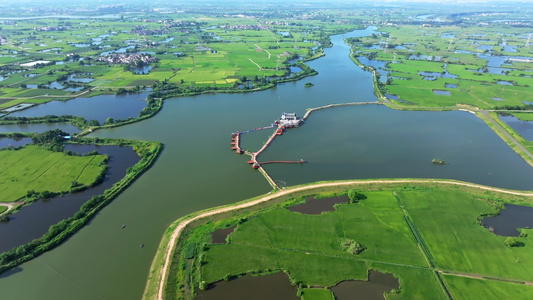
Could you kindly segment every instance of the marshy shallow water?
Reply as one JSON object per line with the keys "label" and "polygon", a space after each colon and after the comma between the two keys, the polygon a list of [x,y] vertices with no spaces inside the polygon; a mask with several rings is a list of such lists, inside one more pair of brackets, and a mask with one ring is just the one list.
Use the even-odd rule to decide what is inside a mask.
{"label": "marshy shallow water", "polygon": [[203,291],[198,291],[197,300],[204,299],[222,300],[226,299],[231,300],[247,300],[251,299],[258,300],[270,300],[275,299],[300,300],[297,296],[297,288],[291,285],[288,276],[282,272],[256,277],[248,275],[229,281],[221,281],[211,284],[207,290]]}
{"label": "marshy shallow water", "polygon": [[312,198],[308,198],[305,203],[295,205],[287,208],[289,210],[294,212],[298,212],[303,214],[316,215],[320,214],[324,212],[332,211],[336,210],[335,209],[334,205],[344,203],[349,203],[349,199],[347,195],[337,196],[325,198],[317,199]]}
{"label": "marshy shallow water", "polygon": [[331,288],[336,300],[355,300],[359,299],[364,300],[380,300],[384,299],[383,293],[399,288],[399,280],[389,273],[385,274],[372,270],[369,273],[368,281],[350,280],[341,282],[335,286]]}
{"label": "marshy shallow water", "polygon": [[491,217],[485,217],[482,221],[484,227],[490,230],[495,234],[502,236],[519,236],[518,228],[533,228],[533,207],[513,205],[508,204],[500,211],[498,215]]}

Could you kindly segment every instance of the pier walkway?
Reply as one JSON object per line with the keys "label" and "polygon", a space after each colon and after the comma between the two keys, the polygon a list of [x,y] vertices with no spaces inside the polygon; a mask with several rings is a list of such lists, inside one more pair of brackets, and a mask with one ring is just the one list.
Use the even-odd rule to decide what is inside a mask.
{"label": "pier walkway", "polygon": [[301,119],[305,121],[312,112],[319,110],[336,107],[349,106],[365,105],[369,105],[382,104],[378,101],[375,101],[371,102],[357,102],[347,103],[331,104],[319,107],[307,109],[307,111]]}
{"label": "pier walkway", "polygon": [[[266,164],[277,163],[304,164],[305,160],[293,161],[270,161],[259,163],[256,158],[270,145],[281,130],[284,130],[284,127],[280,125],[277,126],[273,124],[272,125],[263,127],[256,128],[241,132],[232,133],[231,138],[231,150],[235,150],[239,154],[245,154],[251,156],[251,158],[248,162],[255,169],[259,170],[264,176],[272,187],[274,189],[279,190],[280,188],[264,169],[262,165]],[[267,129],[271,129],[272,128],[276,128],[269,138],[259,150],[255,152],[245,151],[240,147],[240,135],[243,134],[255,131]],[[308,118],[311,113],[315,111],[329,108],[347,106],[370,105],[381,104],[378,100],[373,102],[359,102],[347,103],[331,104],[319,107],[308,109],[302,119],[304,121]]]}

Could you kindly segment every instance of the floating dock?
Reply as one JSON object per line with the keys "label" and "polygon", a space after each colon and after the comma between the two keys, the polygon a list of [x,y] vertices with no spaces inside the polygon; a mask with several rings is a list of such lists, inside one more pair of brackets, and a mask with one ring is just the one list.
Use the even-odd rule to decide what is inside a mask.
{"label": "floating dock", "polygon": [[[300,164],[306,163],[304,160],[292,161],[274,161],[258,162],[257,159],[258,155],[262,152],[269,146],[276,136],[280,136],[288,128],[296,127],[303,122],[302,118],[297,117],[295,113],[283,113],[279,120],[277,120],[269,126],[256,128],[241,132],[232,133],[231,136],[230,149],[235,151],[240,154],[245,153],[251,156],[251,159],[246,162],[254,169],[258,169],[265,177],[273,188],[280,189],[277,185],[262,167],[262,165],[267,164],[277,163]],[[240,135],[243,134],[255,131],[267,129],[270,129],[275,127],[276,129],[262,147],[257,152],[251,152],[243,151],[240,147]]]}

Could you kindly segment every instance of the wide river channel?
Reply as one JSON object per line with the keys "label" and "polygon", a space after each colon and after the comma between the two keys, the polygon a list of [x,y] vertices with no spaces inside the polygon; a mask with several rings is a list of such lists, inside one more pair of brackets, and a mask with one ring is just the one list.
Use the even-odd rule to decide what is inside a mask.
{"label": "wide river channel", "polygon": [[[326,56],[308,63],[319,75],[265,91],[245,94],[219,94],[166,100],[162,111],[151,119],[124,127],[96,132],[93,136],[162,141],[166,146],[154,166],[93,219],[91,223],[59,247],[0,276],[1,299],[141,299],[151,262],[163,233],[174,220],[194,211],[239,201],[268,192],[272,189],[260,173],[251,169],[246,162],[248,157],[230,151],[230,133],[268,125],[283,112],[295,112],[302,117],[306,109],[332,103],[374,101],[371,74],[360,69],[348,58],[349,47],[343,43],[343,38],[372,34],[372,28],[332,37],[333,47],[325,50]],[[319,180],[365,178],[413,177],[450,178],[514,189],[533,189],[533,169],[508,147],[480,120],[467,112],[403,112],[376,105],[337,108],[313,112],[302,127],[289,130],[260,155],[259,160],[307,160],[305,165],[267,165],[266,169],[280,185],[292,185]],[[257,150],[272,131],[266,130],[243,135],[244,149]],[[450,164],[438,166],[431,163],[432,158],[445,159]],[[314,87],[304,88],[305,82],[312,82]]]}

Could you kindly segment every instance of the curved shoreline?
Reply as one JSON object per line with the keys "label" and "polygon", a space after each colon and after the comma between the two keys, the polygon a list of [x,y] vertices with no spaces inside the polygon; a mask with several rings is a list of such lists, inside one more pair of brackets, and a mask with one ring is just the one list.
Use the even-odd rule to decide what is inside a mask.
{"label": "curved shoreline", "polygon": [[4,203],[0,203],[0,207],[1,206],[7,207],[6,211],[5,211],[1,213],[0,212],[0,216],[5,215],[3,214],[7,214],[17,205],[21,203],[13,202],[2,202]]}
{"label": "curved shoreline", "polygon": [[[127,144],[129,141],[129,146],[140,145],[150,148],[142,155],[137,163],[130,167],[131,170],[111,186],[100,194],[93,196],[85,202],[74,216],[64,219],[51,226],[45,234],[25,244],[20,245],[2,253],[3,257],[0,261],[0,274],[36,257],[60,245],[87,224],[95,215],[112,201],[146,171],[151,167],[158,157],[163,147],[161,143],[157,142],[152,142],[118,139],[110,139],[106,142],[112,144],[113,142]],[[93,139],[86,139],[83,141],[96,143]],[[105,141],[100,144],[106,144]],[[9,210],[5,212],[10,212],[13,210]]]}
{"label": "curved shoreline", "polygon": [[[179,219],[169,226],[169,228],[176,226],[173,230],[168,242],[165,242],[165,234],[163,237],[158,252],[164,249],[164,253],[163,262],[160,270],[158,266],[157,252],[150,268],[150,274],[156,273],[155,278],[148,278],[143,297],[143,299],[151,299],[164,300],[163,293],[166,281],[167,274],[170,266],[172,254],[174,253],[178,238],[187,226],[195,221],[212,216],[245,208],[249,208],[292,193],[326,187],[338,187],[355,185],[378,184],[430,184],[435,184],[469,188],[473,188],[485,191],[502,193],[510,195],[532,197],[533,192],[529,191],[518,191],[492,187],[478,184],[459,181],[442,179],[375,179],[371,180],[357,180],[326,182],[322,182],[280,190],[274,193],[264,195],[250,201],[242,202],[229,206],[215,208],[189,215]],[[155,293],[154,297],[149,297],[146,293],[150,286],[153,286],[157,282]]]}

